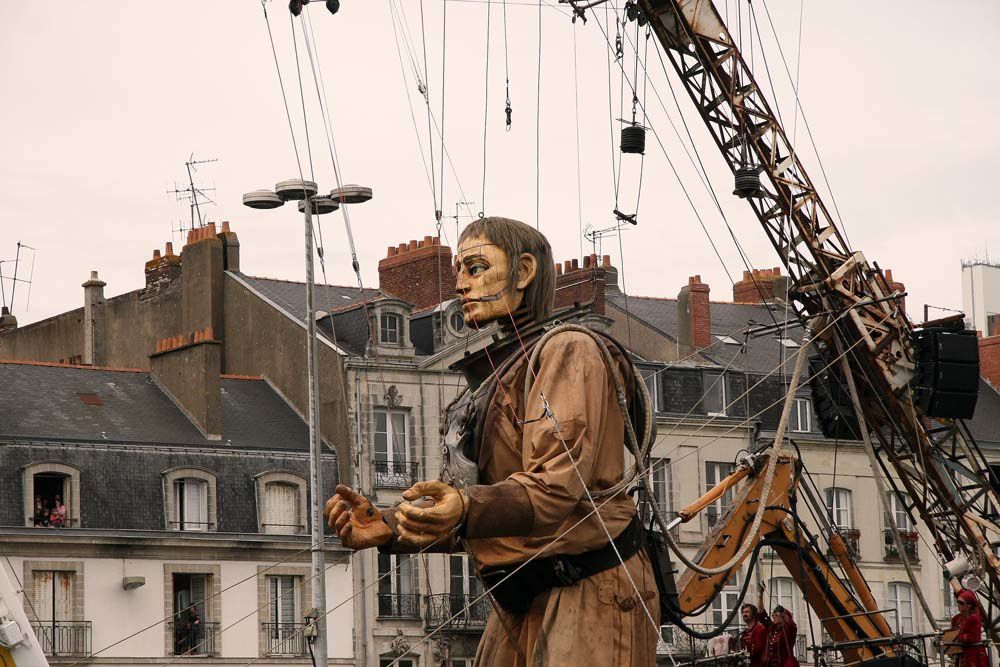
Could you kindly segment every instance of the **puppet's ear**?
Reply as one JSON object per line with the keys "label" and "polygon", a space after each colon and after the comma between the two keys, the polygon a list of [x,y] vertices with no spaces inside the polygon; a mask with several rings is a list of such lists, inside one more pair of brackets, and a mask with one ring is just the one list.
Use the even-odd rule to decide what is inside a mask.
{"label": "puppet's ear", "polygon": [[523,291],[533,282],[537,274],[537,259],[532,253],[522,253],[519,258],[518,263],[518,272],[517,276],[516,289]]}

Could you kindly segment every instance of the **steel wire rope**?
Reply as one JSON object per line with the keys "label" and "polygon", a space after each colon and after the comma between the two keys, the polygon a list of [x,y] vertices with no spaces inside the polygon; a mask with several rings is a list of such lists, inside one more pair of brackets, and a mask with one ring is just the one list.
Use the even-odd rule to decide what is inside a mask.
{"label": "steel wire rope", "polygon": [[575,16],[571,22],[573,42],[574,101],[576,155],[577,187],[578,229],[579,251],[580,257],[583,258],[583,248],[584,230],[582,210],[582,179],[580,129],[579,84],[577,48],[577,22]]}
{"label": "steel wire rope", "polygon": [[20,592],[22,595],[22,599],[26,602],[31,613],[37,623],[44,622],[39,617],[33,603],[32,598],[25,589],[20,578],[17,573],[3,545],[3,541],[0,539],[0,552],[7,563],[8,567],[16,582],[19,590],[14,593]]}
{"label": "steel wire rope", "polygon": [[828,178],[824,164],[818,150],[807,116],[799,98],[798,89],[793,80],[774,25],[765,1],[764,6],[765,14],[772,31],[781,59],[790,82],[792,83],[796,107],[801,111],[804,125],[808,135],[828,192],[842,230],[849,250],[851,245],[847,231],[834,194]]}
{"label": "steel wire rope", "polygon": [[[424,168],[429,188],[433,189],[433,182],[420,134],[417,124],[411,96],[403,62],[399,38],[399,31],[397,28],[397,23],[398,19],[396,15],[395,0],[388,0],[393,30],[394,39],[400,64],[401,76],[403,83],[402,87],[406,95],[407,99],[408,107],[416,138],[418,148]],[[419,74],[415,74],[415,75],[419,82]]]}
{"label": "steel wire rope", "polygon": [[[420,10],[421,40],[423,52],[424,84],[423,96],[425,101],[428,131],[428,142],[430,153],[431,179],[432,185],[436,180],[436,175],[434,163],[433,138],[431,126],[430,86],[427,74],[427,66],[426,25],[424,7],[424,0],[420,0],[419,6]],[[436,189],[432,186],[432,194],[435,216],[439,216],[439,208]]]}
{"label": "steel wire rope", "polygon": [[538,0],[537,27],[537,62],[536,85],[536,125],[535,160],[536,190],[536,229],[540,230],[540,201],[541,197],[540,182],[540,152],[541,130],[541,90],[542,68],[542,0]]}
{"label": "steel wire rope", "polygon": [[440,137],[440,148],[439,153],[441,162],[440,177],[440,190],[438,198],[441,207],[435,210],[435,214],[439,229],[444,203],[445,171],[443,167],[446,123],[446,89],[447,37],[447,16],[448,0],[442,0],[442,44],[441,67],[441,116],[439,133]]}
{"label": "steel wire rope", "polygon": [[488,144],[487,137],[489,110],[489,83],[491,28],[491,11],[492,3],[487,1],[486,22],[485,58],[484,89],[483,134],[482,165],[482,181],[479,218],[485,217],[485,205],[487,174],[487,152]]}
{"label": "steel wire rope", "polygon": [[[684,194],[687,201],[721,264],[731,283],[735,283],[729,270],[706,226],[678,172],[657,133],[655,127],[649,126],[654,136]],[[611,43],[605,28],[598,18],[596,22],[601,29],[610,51]],[[612,136],[612,151],[613,149],[613,134]],[[595,12],[595,19],[598,15]],[[610,69],[610,60],[608,64]]]}

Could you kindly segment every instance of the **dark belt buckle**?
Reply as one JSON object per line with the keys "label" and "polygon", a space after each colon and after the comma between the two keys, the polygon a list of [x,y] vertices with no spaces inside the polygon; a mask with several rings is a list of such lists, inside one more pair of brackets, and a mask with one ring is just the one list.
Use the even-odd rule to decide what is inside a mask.
{"label": "dark belt buckle", "polygon": [[553,572],[556,580],[559,586],[570,586],[575,584],[582,578],[580,570],[568,560],[561,556],[555,556],[553,559]]}

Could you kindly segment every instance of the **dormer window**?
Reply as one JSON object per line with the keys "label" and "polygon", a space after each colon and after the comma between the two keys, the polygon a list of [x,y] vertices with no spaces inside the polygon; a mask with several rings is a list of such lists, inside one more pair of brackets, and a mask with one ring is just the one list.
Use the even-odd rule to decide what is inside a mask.
{"label": "dormer window", "polygon": [[399,344],[401,341],[402,319],[399,314],[383,312],[380,316],[379,339],[380,343],[385,344]]}
{"label": "dormer window", "polygon": [[459,333],[464,332],[465,326],[464,317],[460,311],[455,311],[450,316],[450,324],[454,332]]}

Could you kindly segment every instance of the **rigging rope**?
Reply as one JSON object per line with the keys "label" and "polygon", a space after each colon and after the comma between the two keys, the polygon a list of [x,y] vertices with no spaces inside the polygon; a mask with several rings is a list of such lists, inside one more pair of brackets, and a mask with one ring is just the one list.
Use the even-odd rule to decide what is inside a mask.
{"label": "rigging rope", "polygon": [[540,173],[541,107],[542,50],[542,0],[538,0],[538,16],[537,25],[538,35],[536,87],[536,144],[535,148],[536,196],[536,229],[540,229]]}
{"label": "rigging rope", "polygon": [[491,2],[487,2],[486,23],[484,93],[482,168],[482,182],[479,217],[481,218],[485,217],[486,203],[485,205],[487,175],[487,137],[489,109],[489,75],[490,53],[490,38],[491,32],[490,28],[491,8]]}

